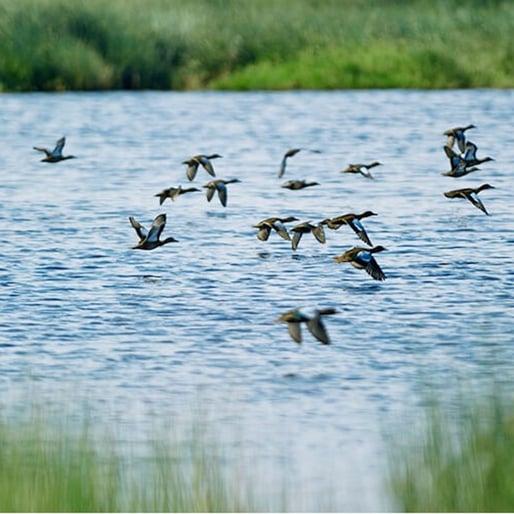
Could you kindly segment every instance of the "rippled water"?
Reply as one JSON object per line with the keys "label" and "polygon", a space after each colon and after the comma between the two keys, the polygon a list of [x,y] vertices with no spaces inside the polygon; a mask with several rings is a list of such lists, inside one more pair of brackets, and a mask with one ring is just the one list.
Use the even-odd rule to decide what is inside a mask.
{"label": "rippled water", "polygon": [[[264,476],[287,477],[297,501],[291,508],[316,509],[327,497],[336,510],[379,510],[389,507],[382,487],[384,451],[381,433],[390,421],[410,425],[416,418],[424,378],[448,393],[463,378],[484,383],[497,376],[510,383],[513,375],[514,208],[511,200],[514,168],[514,134],[509,129],[514,103],[513,91],[445,91],[441,92],[400,91],[249,93],[197,93],[5,94],[0,96],[0,200],[3,237],[1,265],[0,386],[4,403],[20,401],[16,391],[34,383],[39,397],[89,403],[113,423],[130,424],[176,417],[199,402],[210,407],[209,419],[221,434],[235,434]],[[370,209],[379,215],[363,221],[372,241],[389,249],[376,257],[388,278],[382,284],[346,264],[336,264],[332,258],[360,242],[347,227],[328,232],[325,246],[305,235],[296,253],[274,233],[266,243],[257,240],[253,224],[275,214],[312,220]],[[219,178],[239,178],[242,183],[229,185],[228,207],[206,201],[204,193],[192,193],[160,207],[154,194],[168,186],[186,185],[184,159],[194,154],[219,152],[224,157],[213,162]],[[478,127],[468,132],[482,155],[496,158],[477,172],[457,180],[439,175],[449,167],[442,149],[444,129],[472,122]],[[333,345],[319,345],[306,330],[301,347],[290,339],[285,326],[272,321],[284,311],[302,305],[337,308],[340,313],[325,320]],[[174,235],[180,242],[146,253],[129,249],[137,240],[127,218],[133,216],[147,226],[160,211],[169,215],[163,236]],[[442,192],[487,182],[497,187],[480,195],[491,215],[487,217],[466,201],[445,199]],[[79,158],[54,165],[42,163],[32,146],[50,146],[62,135],[68,136],[65,151]],[[384,164],[372,170],[376,180],[338,172],[350,162],[378,160]],[[318,149],[323,153],[300,152],[289,160],[285,177],[276,178],[282,154],[290,147]],[[300,191],[283,190],[279,184],[293,177],[317,181],[321,185]],[[201,169],[193,185],[203,185],[210,177]]]}

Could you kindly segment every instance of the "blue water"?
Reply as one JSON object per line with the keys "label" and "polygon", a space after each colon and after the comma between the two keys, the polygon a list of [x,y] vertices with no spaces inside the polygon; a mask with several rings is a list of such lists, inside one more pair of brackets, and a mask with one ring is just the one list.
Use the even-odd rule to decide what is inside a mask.
{"label": "blue water", "polygon": [[[0,268],[0,392],[4,411],[28,404],[27,391],[42,401],[89,406],[104,424],[121,427],[136,438],[140,427],[161,423],[175,425],[199,404],[206,410],[211,429],[220,440],[237,440],[238,452],[248,455],[265,488],[286,479],[293,494],[291,509],[380,510],[392,507],[383,487],[386,455],[383,434],[393,424],[408,431],[420,414],[425,384],[447,396],[464,384],[485,385],[496,379],[511,385],[514,371],[514,211],[512,196],[514,166],[513,91],[476,90],[437,92],[416,91],[243,93],[122,93],[4,94],[0,96],[0,217],[3,229]],[[376,257],[388,278],[383,284],[347,264],[336,264],[332,258],[360,242],[347,227],[328,232],[326,245],[305,234],[296,253],[274,233],[267,242],[258,241],[253,224],[266,217],[292,215],[308,221],[370,209],[379,215],[362,221],[372,241],[389,249]],[[188,186],[182,161],[195,154],[217,152],[224,156],[212,162],[219,178],[239,178],[241,183],[228,185],[228,206],[223,208],[216,197],[208,204],[203,190],[160,205],[153,195],[168,186]],[[448,168],[442,131],[469,122],[478,126],[467,133],[482,155],[496,158],[474,173],[459,179],[441,176]],[[304,329],[304,344],[298,346],[275,317],[298,306],[336,307],[340,313],[325,318],[332,345],[322,346]],[[132,215],[147,227],[161,211],[169,218],[162,237],[173,236],[180,241],[147,253],[130,249],[138,240],[127,219]],[[486,216],[466,201],[445,199],[443,191],[487,183],[496,187],[480,194],[491,216]],[[61,135],[68,137],[64,152],[78,158],[48,165],[31,146],[52,146]],[[372,172],[376,180],[338,172],[352,162],[382,161]],[[282,154],[290,147],[322,150],[320,154],[303,151],[290,159],[283,179],[276,178]],[[296,192],[282,189],[280,183],[295,178],[318,181],[321,185]],[[211,178],[201,168],[193,185],[200,188]]]}

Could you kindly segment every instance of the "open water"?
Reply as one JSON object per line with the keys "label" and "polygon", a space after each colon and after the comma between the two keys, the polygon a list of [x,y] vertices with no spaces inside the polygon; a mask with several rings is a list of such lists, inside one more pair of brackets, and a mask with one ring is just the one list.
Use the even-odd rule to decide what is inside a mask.
{"label": "open water", "polygon": [[[210,428],[220,440],[237,440],[236,453],[248,455],[264,489],[288,481],[292,509],[381,510],[394,507],[383,488],[387,451],[383,436],[393,425],[400,439],[419,418],[428,381],[433,394],[450,395],[467,384],[512,383],[514,367],[514,209],[512,200],[514,164],[514,91],[485,90],[432,92],[392,91],[218,93],[118,92],[106,93],[4,94],[0,96],[0,219],[3,227],[0,272],[0,391],[4,413],[30,403],[27,390],[43,401],[89,406],[103,424],[125,427],[128,440],[141,427],[163,422],[175,425],[198,404],[206,411]],[[326,232],[326,245],[305,234],[296,252],[275,233],[267,242],[258,241],[253,224],[266,217],[295,215],[301,221],[317,222],[325,218],[370,209],[379,215],[362,220],[372,241],[389,249],[375,256],[388,278],[381,283],[349,265],[334,263],[333,257],[361,243],[348,227]],[[188,185],[182,161],[195,154],[218,152],[224,157],[213,161],[217,177],[242,181],[228,186],[228,206],[223,208],[216,197],[208,204],[203,190],[160,205],[154,194],[169,186],[200,187],[211,178],[200,168],[194,182]],[[496,158],[468,176],[457,179],[441,176],[450,166],[443,151],[444,129],[474,123],[467,136],[479,146],[478,155]],[[275,317],[298,306],[335,307],[340,312],[324,319],[333,344],[321,345],[305,329],[303,345],[296,344]],[[147,227],[161,211],[169,218],[162,237],[173,236],[180,241],[146,253],[130,249],[138,240],[127,219],[132,215]],[[496,186],[480,195],[491,216],[486,216],[467,201],[446,199],[442,192],[484,183]],[[31,146],[51,147],[63,134],[68,138],[63,152],[78,158],[48,165]],[[348,163],[374,161],[384,164],[371,170],[376,179],[339,173]],[[320,185],[294,192],[279,186],[287,179],[317,181]],[[283,153],[292,146],[306,149],[289,159],[283,179],[276,176]]]}

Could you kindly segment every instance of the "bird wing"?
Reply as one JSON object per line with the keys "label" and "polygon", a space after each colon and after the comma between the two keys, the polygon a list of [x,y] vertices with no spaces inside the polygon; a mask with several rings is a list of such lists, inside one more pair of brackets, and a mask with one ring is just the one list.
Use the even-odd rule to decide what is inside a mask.
{"label": "bird wing", "polygon": [[215,187],[213,186],[204,186],[207,187],[206,196],[208,202],[210,202],[211,201],[215,191]]}
{"label": "bird wing", "polygon": [[312,229],[312,233],[317,240],[321,243],[325,243],[326,242],[326,238],[324,230],[322,225],[321,223],[316,226],[316,227]]}
{"label": "bird wing", "polygon": [[48,158],[49,156],[50,158],[51,154],[48,149],[40,147],[35,147],[35,146],[32,148],[38,151],[43,152],[45,153]]}
{"label": "bird wing", "polygon": [[348,221],[348,224],[361,240],[370,246],[372,246],[372,244],[361,222],[356,218],[353,219]]}
{"label": "bird wing", "polygon": [[279,221],[275,221],[272,226],[273,226],[274,230],[284,239],[290,241],[291,239],[286,227],[283,223]]}
{"label": "bird wing", "polygon": [[62,155],[62,151],[65,144],[65,137],[61,137],[56,143],[56,145],[54,149],[52,150],[51,155],[55,157],[55,156],[59,156]]}
{"label": "bird wing", "polygon": [[140,224],[134,217],[129,217],[129,220],[131,225],[134,229],[136,232],[138,236],[140,241],[144,240],[147,236],[148,232],[145,227]]}
{"label": "bird wing", "polygon": [[166,223],[166,214],[161,214],[156,216],[154,220],[146,238],[147,242],[156,242],[158,241]]}
{"label": "bird wing", "polygon": [[200,156],[199,158],[198,156],[198,160],[209,174],[214,177],[215,175],[214,169],[212,165],[212,164],[208,158],[204,156]]}
{"label": "bird wing", "polygon": [[186,171],[186,175],[189,181],[193,181],[195,177],[197,172],[198,166],[199,165],[197,161],[189,161],[188,163],[188,167]]}
{"label": "bird wing", "polygon": [[366,271],[373,279],[381,281],[385,280],[386,277],[382,270],[373,256],[370,253],[370,258],[365,268]]}
{"label": "bird wing", "polygon": [[278,178],[280,178],[284,175],[286,168],[287,159],[287,155],[285,155],[282,159],[278,173]]}
{"label": "bird wing", "polygon": [[257,228],[259,229],[257,235],[258,239],[262,241],[267,241],[269,237],[271,230],[271,228],[267,225],[262,225]]}
{"label": "bird wing", "polygon": [[301,330],[301,326],[300,322],[288,322],[287,324],[288,332],[295,342],[300,343],[302,342]]}
{"label": "bird wing", "polygon": [[298,231],[295,231],[293,235],[292,242],[292,248],[294,252],[297,248],[300,241],[302,237],[303,233]]}
{"label": "bird wing", "polygon": [[226,207],[227,201],[227,189],[225,184],[221,182],[220,182],[216,184],[216,190],[217,190],[220,201],[223,206]]}
{"label": "bird wing", "polygon": [[322,322],[320,313],[316,311],[316,313],[307,323],[307,328],[315,338],[324,344],[330,344],[330,340],[328,334],[324,325]]}
{"label": "bird wing", "polygon": [[471,193],[464,196],[472,203],[472,204],[483,212],[487,215],[489,215],[484,205],[477,195],[476,193]]}

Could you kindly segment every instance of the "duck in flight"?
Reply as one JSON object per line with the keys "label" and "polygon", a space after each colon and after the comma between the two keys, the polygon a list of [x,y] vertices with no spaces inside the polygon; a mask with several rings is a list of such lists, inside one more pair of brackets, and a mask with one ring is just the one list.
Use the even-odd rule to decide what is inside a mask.
{"label": "duck in flight", "polygon": [[191,188],[184,188],[184,189],[180,186],[176,187],[178,188],[173,187],[165,189],[158,193],[153,196],[159,197],[159,203],[161,206],[168,197],[171,201],[175,201],[179,196],[190,192],[201,191],[198,189],[193,187]]}
{"label": "duck in flight", "polygon": [[367,178],[372,179],[374,178],[372,174],[368,172],[363,171],[363,167],[367,170],[377,166],[381,165],[381,162],[375,161],[368,164],[358,163],[360,164],[349,164],[346,169],[341,170],[341,173],[357,173],[362,175]]}
{"label": "duck in flight", "polygon": [[313,186],[320,185],[318,182],[307,182],[304,180],[291,180],[287,181],[281,185],[282,188],[286,188],[292,190],[298,190]]}
{"label": "duck in flight", "polygon": [[45,153],[45,158],[41,159],[41,162],[54,163],[61,162],[59,161],[76,158],[72,155],[63,156],[62,151],[66,141],[66,139],[64,136],[58,140],[57,140],[55,148],[51,151],[45,148],[39,147],[32,147],[36,150]]}
{"label": "duck in flight", "polygon": [[370,246],[373,246],[361,222],[363,218],[378,215],[375,213],[369,210],[359,214],[352,213],[346,214],[332,218],[328,218],[320,222],[325,225],[330,229],[336,230],[346,223],[357,235],[361,240]]}
{"label": "duck in flight", "polygon": [[161,214],[156,216],[149,231],[144,227],[133,217],[129,217],[130,223],[138,235],[139,241],[132,249],[151,250],[169,243],[179,242],[171,236],[163,240],[159,239],[166,223],[166,214]]}
{"label": "duck in flight", "polygon": [[206,196],[209,203],[212,199],[214,194],[217,191],[221,204],[226,208],[227,202],[227,184],[236,183],[241,181],[238,179],[232,179],[228,180],[218,179],[209,182],[201,187],[208,189],[206,190]]}
{"label": "duck in flight", "polygon": [[368,248],[356,247],[352,248],[341,255],[333,258],[337,263],[348,262],[356,268],[359,269],[364,269],[373,279],[381,281],[385,280],[386,276],[378,264],[373,255],[372,254],[387,250],[384,247],[379,245],[372,248]]}
{"label": "duck in flight", "polygon": [[301,323],[305,323],[311,334],[319,341],[324,344],[330,344],[330,339],[321,318],[323,316],[337,313],[337,310],[333,308],[315,309],[313,314],[311,315],[297,308],[286,312],[279,316],[275,321],[282,323],[287,323],[288,331],[293,340],[300,344],[302,343]]}
{"label": "duck in flight", "polygon": [[488,184],[484,184],[476,188],[466,188],[449,191],[443,194],[448,198],[462,198],[466,199],[472,203],[476,207],[487,215],[489,215],[482,201],[478,198],[478,194],[482,191],[488,189],[494,189],[494,187]]}
{"label": "duck in flight", "polygon": [[326,242],[326,238],[322,223],[315,226],[308,221],[298,224],[290,230],[294,233],[292,240],[292,248],[295,252],[304,233],[312,233],[316,240],[322,244]]}
{"label": "duck in flight", "polygon": [[206,170],[209,175],[215,177],[215,172],[212,163],[210,162],[212,159],[221,158],[222,156],[216,153],[215,154],[207,155],[202,154],[196,155],[182,162],[182,164],[186,164],[188,167],[186,171],[186,175],[189,181],[194,180],[199,166],[200,165]]}
{"label": "duck in flight", "polygon": [[[280,167],[278,173],[278,178],[281,178],[284,174],[286,170],[287,162],[288,158],[292,157],[302,150],[304,150],[301,148],[292,148],[288,150],[287,150],[284,155],[281,161]],[[319,150],[308,150],[309,152],[314,153],[321,153],[321,151]]]}
{"label": "duck in flight", "polygon": [[284,240],[290,241],[291,239],[286,227],[285,228],[285,224],[299,219],[293,216],[279,218],[281,217],[273,217],[262,220],[253,226],[254,228],[258,228],[257,237],[262,241],[267,241],[272,230],[276,231]]}
{"label": "duck in flight", "polygon": [[447,136],[446,146],[452,149],[456,141],[460,152],[464,153],[465,149],[466,138],[464,132],[477,126],[470,124],[463,127],[455,127],[447,130],[442,134]]}

